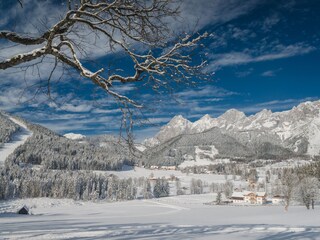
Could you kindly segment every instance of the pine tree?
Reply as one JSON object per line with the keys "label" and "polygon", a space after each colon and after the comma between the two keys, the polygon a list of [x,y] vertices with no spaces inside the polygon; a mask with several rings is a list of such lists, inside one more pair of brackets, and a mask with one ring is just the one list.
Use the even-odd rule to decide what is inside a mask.
{"label": "pine tree", "polygon": [[159,177],[156,181],[153,192],[154,197],[156,198],[165,197],[169,196],[170,189],[169,184],[165,179],[159,179]]}

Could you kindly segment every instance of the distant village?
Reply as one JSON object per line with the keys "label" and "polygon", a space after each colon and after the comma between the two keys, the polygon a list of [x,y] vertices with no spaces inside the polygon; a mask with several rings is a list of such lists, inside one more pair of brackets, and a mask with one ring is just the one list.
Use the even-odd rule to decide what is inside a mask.
{"label": "distant village", "polygon": [[[240,204],[261,205],[266,204],[279,205],[284,204],[284,196],[278,195],[268,196],[266,192],[264,191],[256,191],[253,189],[257,189],[257,185],[259,184],[251,179],[247,179],[248,185],[248,189],[251,189],[249,190],[245,190],[241,188],[234,188],[231,196],[230,197],[226,197],[226,200],[221,203],[226,204],[237,204],[242,205]],[[153,165],[148,168],[151,170],[179,170],[179,168],[175,166],[159,166]],[[167,179],[172,181],[177,180],[177,178],[171,176],[171,177]],[[206,168],[204,169],[207,170],[203,173],[209,174],[213,173]],[[152,175],[149,179],[149,180],[154,181],[157,179]]]}

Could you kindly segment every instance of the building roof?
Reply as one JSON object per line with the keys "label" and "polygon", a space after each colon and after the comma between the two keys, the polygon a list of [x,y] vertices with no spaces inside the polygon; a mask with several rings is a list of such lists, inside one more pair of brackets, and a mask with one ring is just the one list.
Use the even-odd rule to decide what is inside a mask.
{"label": "building roof", "polygon": [[247,195],[253,194],[259,197],[264,197],[266,196],[266,192],[258,192],[248,191],[245,191],[241,192],[233,192],[232,196],[231,197],[231,198],[235,197],[239,197],[243,198],[245,196],[249,196]]}
{"label": "building roof", "polygon": [[232,199],[237,198],[244,198],[244,196],[243,192],[233,192],[232,196],[231,197]]}
{"label": "building roof", "polygon": [[260,192],[248,191],[244,191],[243,194],[244,196],[248,195],[253,194],[259,197],[261,197],[266,196],[266,192]]}
{"label": "building roof", "polygon": [[29,214],[29,210],[27,206],[24,206],[20,208],[17,213],[20,214]]}
{"label": "building roof", "polygon": [[260,197],[262,197],[266,196],[266,192],[256,192],[256,195]]}

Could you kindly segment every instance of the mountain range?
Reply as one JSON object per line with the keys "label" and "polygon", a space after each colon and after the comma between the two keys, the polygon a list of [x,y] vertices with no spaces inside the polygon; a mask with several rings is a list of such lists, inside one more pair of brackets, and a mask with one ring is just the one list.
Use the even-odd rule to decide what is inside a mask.
{"label": "mountain range", "polygon": [[[269,110],[264,110],[248,117],[242,112],[235,109],[230,109],[220,116],[216,118],[206,115],[193,123],[180,115],[176,116],[157,133],[153,138],[147,139],[139,146],[139,150],[133,157],[125,143],[120,144],[116,137],[104,135],[89,137],[76,134],[68,134],[63,137],[41,126],[33,124],[22,119],[18,120],[25,123],[29,131],[33,133],[24,144],[20,146],[11,154],[10,158],[19,163],[39,164],[51,169],[94,169],[98,170],[113,169],[121,169],[122,165],[141,162],[145,165],[178,165],[184,162],[191,161],[195,162],[204,160],[210,162],[223,159],[273,159],[304,158],[309,159],[320,154],[320,100],[313,102],[305,102],[287,111],[273,113]],[[6,113],[0,112],[0,145],[10,142],[13,135],[19,135],[19,131],[23,130],[22,127],[11,121]]]}
{"label": "mountain range", "polygon": [[194,122],[188,120],[179,115],[175,116],[167,125],[163,126],[157,134],[152,138],[147,139],[142,143],[148,148],[145,152],[147,162],[153,162],[164,161],[169,164],[177,164],[189,159],[197,159],[197,151],[202,153],[202,158],[214,159],[215,158],[235,158],[239,157],[252,158],[264,158],[273,159],[297,157],[311,157],[320,154],[320,100],[312,102],[304,102],[288,111],[278,112],[273,112],[265,109],[251,116],[247,116],[242,112],[235,109],[230,109],[220,116],[216,118],[206,115]]}

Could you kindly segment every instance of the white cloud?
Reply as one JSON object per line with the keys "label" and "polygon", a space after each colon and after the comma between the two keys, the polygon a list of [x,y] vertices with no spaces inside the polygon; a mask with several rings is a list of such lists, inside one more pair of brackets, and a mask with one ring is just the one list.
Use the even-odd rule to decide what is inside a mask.
{"label": "white cloud", "polygon": [[314,101],[318,99],[317,97],[306,97],[308,98],[296,99],[290,99],[278,100],[274,100],[257,104],[257,106],[268,107],[277,107],[275,108],[282,107],[287,107],[288,105],[293,106],[297,105],[302,102],[310,101]]}
{"label": "white cloud", "polygon": [[270,31],[271,30],[273,26],[277,25],[280,21],[281,19],[279,14],[277,13],[273,13],[273,14],[265,19],[262,23],[262,30],[266,31]]}
{"label": "white cloud", "polygon": [[252,68],[250,68],[244,71],[236,72],[236,76],[240,78],[243,78],[248,76],[251,75],[254,69]]}
{"label": "white cloud", "polygon": [[234,52],[219,54],[213,54],[210,56],[211,60],[207,69],[213,71],[218,69],[222,67],[239,65],[258,62],[268,61],[286,58],[306,54],[316,50],[316,48],[307,44],[303,43],[299,43],[295,44],[285,46],[280,44],[278,44],[268,51],[264,50],[250,50],[247,49],[242,52]]}
{"label": "white cloud", "polygon": [[238,94],[237,93],[221,88],[210,85],[205,85],[194,89],[188,89],[179,93],[177,93],[178,98],[187,99],[201,98],[205,98],[210,97],[211,99],[214,98],[222,98],[234,95]]}
{"label": "white cloud", "polygon": [[[182,17],[182,21],[174,23],[174,27],[177,31],[179,29],[184,31],[189,30],[185,28],[193,29],[196,31],[200,29],[209,24],[214,25],[227,22],[247,13],[254,9],[257,6],[266,1],[262,0],[260,1],[250,0],[245,1],[239,0],[217,0],[213,1],[201,0],[193,1],[195,0],[186,0],[182,1],[180,9]],[[196,27],[196,29],[193,28]]]}
{"label": "white cloud", "polygon": [[259,103],[245,106],[238,108],[242,111],[246,113],[250,113],[253,114],[260,111],[264,109],[266,109],[274,111],[281,111],[290,109],[293,107],[298,105],[303,102],[310,101],[314,101],[319,99],[316,97],[306,97],[308,98],[296,99],[291,99],[275,100]]}
{"label": "white cloud", "polygon": [[282,70],[280,69],[276,69],[278,70],[269,70],[262,73],[261,76],[266,77],[275,77],[278,72]]}

